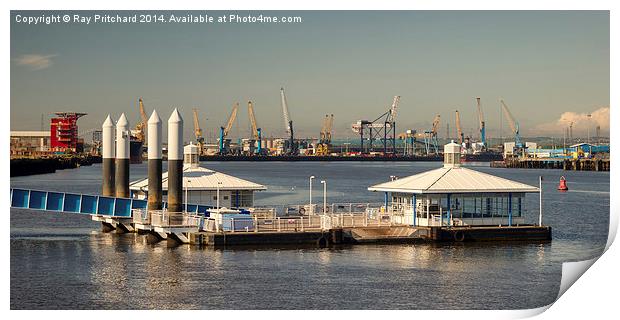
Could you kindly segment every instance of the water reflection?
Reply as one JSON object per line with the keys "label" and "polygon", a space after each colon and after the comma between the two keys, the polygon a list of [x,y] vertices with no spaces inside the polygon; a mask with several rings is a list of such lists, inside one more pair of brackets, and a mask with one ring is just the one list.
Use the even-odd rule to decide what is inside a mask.
{"label": "water reflection", "polygon": [[[85,216],[10,210],[11,240],[11,308],[79,309],[84,308],[117,308],[286,309],[347,309],[534,308],[555,300],[559,286],[562,262],[591,258],[601,253],[606,242],[609,217],[609,173],[563,172],[570,181],[579,181],[579,189],[593,192],[546,193],[544,218],[553,228],[554,239],[551,243],[537,244],[502,243],[498,244],[431,244],[343,246],[320,249],[315,247],[241,248],[217,250],[186,246],[169,249],[165,243],[147,245],[143,236],[102,234],[98,225]],[[381,194],[368,193],[365,186],[385,181],[390,175],[405,176],[428,169],[437,164],[417,163],[386,164],[382,163],[226,163],[209,162],[208,167],[267,185],[268,190],[257,194],[257,204],[270,204],[275,201],[295,203],[307,201],[307,190],[303,187],[308,175],[323,172],[332,182],[328,201],[381,201]],[[12,187],[99,193],[100,165],[43,176],[11,178]],[[539,174],[552,175],[559,171],[476,168],[481,171],[535,185]],[[528,222],[537,222],[537,197],[526,197],[526,206],[535,209],[527,216]],[[146,176],[146,164],[131,167],[132,180]],[[363,183],[350,171],[373,167],[366,171]],[[546,190],[555,190],[556,178],[546,180]],[[583,212],[587,207],[588,223],[584,225]],[[299,186],[291,193],[290,186]]]}

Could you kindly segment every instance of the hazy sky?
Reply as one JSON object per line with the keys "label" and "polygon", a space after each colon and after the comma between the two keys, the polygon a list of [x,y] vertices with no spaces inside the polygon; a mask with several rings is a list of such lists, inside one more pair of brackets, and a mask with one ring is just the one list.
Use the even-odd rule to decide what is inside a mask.
{"label": "hazy sky", "polygon": [[[459,109],[465,133],[473,133],[477,125],[475,97],[481,96],[489,134],[497,137],[499,125],[499,96],[504,99],[519,122],[523,135],[542,134],[562,135],[560,118],[564,112],[571,112],[579,119],[609,105],[609,12],[584,11],[456,12],[452,11],[364,12],[257,12],[253,14],[302,16],[303,22],[296,24],[70,24],[30,25],[16,22],[16,15],[33,16],[72,13],[68,12],[13,12],[11,26],[11,130],[39,130],[42,113],[47,119],[53,111],[76,111],[89,113],[79,121],[80,131],[99,127],[108,112],[116,118],[126,111],[132,125],[139,119],[137,100],[142,95],[149,115],[154,107],[166,120],[174,106],[179,107],[186,121],[186,135],[192,135],[192,107],[198,107],[204,132],[212,133],[226,121],[234,102],[242,103],[238,115],[241,134],[247,132],[247,99],[253,100],[258,125],[263,128],[264,136],[280,135],[284,132],[278,88],[285,86],[291,115],[299,134],[317,136],[325,113],[333,113],[335,118],[335,136],[352,135],[349,125],[359,119],[372,120],[387,110],[394,95],[402,96],[397,118],[398,132],[410,128],[427,130],[435,114],[443,116],[439,135],[445,136],[447,121],[454,128],[454,110]],[[585,131],[586,124],[596,120],[607,133],[609,108],[597,111],[602,119],[577,122],[574,132]],[[234,12],[201,11],[193,14],[223,15]],[[508,125],[502,124],[506,136]]]}

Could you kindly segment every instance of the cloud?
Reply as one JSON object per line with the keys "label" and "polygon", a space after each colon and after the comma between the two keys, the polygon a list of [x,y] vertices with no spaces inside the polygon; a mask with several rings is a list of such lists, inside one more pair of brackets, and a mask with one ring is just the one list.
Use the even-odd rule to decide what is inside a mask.
{"label": "cloud", "polygon": [[563,135],[564,130],[573,122],[573,136],[582,135],[586,135],[589,128],[590,130],[590,134],[594,136],[596,127],[600,125],[601,134],[608,133],[610,128],[610,107],[602,107],[590,113],[564,112],[558,119],[552,122],[541,124],[535,127],[534,131],[540,134]]}
{"label": "cloud", "polygon": [[53,63],[51,58],[55,57],[57,55],[51,55],[29,54],[25,54],[16,59],[17,65],[24,66],[28,67],[33,70],[41,70],[50,67]]}

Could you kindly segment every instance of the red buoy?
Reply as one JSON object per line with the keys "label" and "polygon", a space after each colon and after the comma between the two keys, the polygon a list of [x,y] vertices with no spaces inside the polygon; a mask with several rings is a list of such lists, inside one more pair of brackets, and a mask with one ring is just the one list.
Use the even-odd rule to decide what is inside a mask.
{"label": "red buoy", "polygon": [[558,190],[563,191],[567,191],[568,189],[566,182],[566,180],[564,176],[563,175],[560,179],[559,183]]}

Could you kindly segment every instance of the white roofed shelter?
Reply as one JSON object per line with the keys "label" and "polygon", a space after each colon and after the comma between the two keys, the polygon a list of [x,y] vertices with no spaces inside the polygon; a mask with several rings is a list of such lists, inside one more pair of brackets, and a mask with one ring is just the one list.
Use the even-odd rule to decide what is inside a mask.
{"label": "white roofed shelter", "polygon": [[419,226],[456,226],[471,225],[471,226],[524,224],[525,220],[524,198],[526,193],[539,193],[539,188],[466,168],[460,166],[460,146],[453,142],[444,146],[444,164],[441,168],[371,186],[367,190],[385,192],[385,210],[397,215],[401,215],[404,223]]}
{"label": "white roofed shelter", "polygon": [[[218,190],[219,188],[219,206],[229,208],[248,208],[254,206],[254,192],[257,191],[267,190],[264,185],[259,184],[239,178],[205,168],[199,166],[198,147],[190,143],[190,144],[184,147],[183,188],[183,194],[187,196],[186,203],[203,205],[217,207]],[[133,197],[141,199],[147,199],[148,179],[145,178],[131,183],[130,188]],[[167,199],[168,172],[163,172],[162,178],[163,202]]]}

